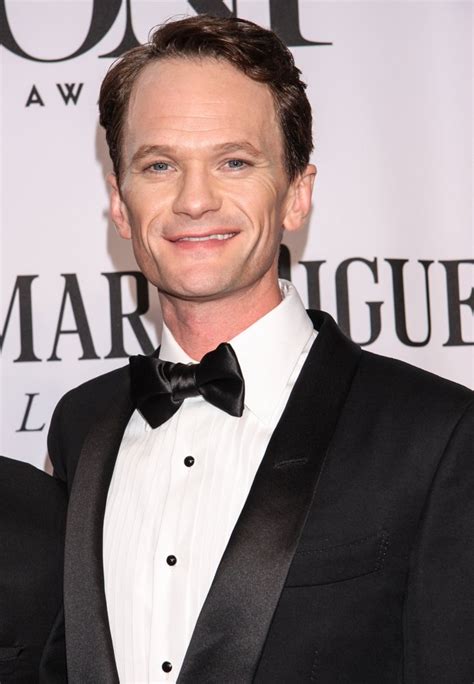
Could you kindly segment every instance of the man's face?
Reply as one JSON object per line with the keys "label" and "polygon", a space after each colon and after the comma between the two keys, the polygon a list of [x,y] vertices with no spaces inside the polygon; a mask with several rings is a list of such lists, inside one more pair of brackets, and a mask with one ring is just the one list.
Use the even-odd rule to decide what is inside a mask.
{"label": "man's face", "polygon": [[282,135],[269,88],[252,80],[224,61],[177,59],[153,62],[142,71],[132,92],[123,133],[121,187],[112,175],[111,215],[122,236],[132,240],[136,259],[145,276],[164,294],[181,299],[201,301],[220,299],[248,291],[263,297],[277,288],[277,265],[279,245],[283,228],[294,230],[302,225],[309,206],[314,167],[308,167],[307,174],[290,184],[285,173]]}

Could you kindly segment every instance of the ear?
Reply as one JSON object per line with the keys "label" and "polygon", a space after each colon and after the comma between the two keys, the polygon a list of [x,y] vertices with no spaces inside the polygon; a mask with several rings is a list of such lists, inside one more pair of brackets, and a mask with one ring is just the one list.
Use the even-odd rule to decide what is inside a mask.
{"label": "ear", "polygon": [[128,217],[128,213],[120,191],[117,178],[113,172],[107,175],[107,182],[110,188],[109,209],[110,217],[116,228],[119,235],[125,239],[131,239],[131,229]]}
{"label": "ear", "polygon": [[291,231],[295,231],[301,228],[311,208],[311,204],[312,192],[317,170],[313,164],[309,164],[303,172],[292,182],[288,191],[288,200],[283,225],[284,229]]}

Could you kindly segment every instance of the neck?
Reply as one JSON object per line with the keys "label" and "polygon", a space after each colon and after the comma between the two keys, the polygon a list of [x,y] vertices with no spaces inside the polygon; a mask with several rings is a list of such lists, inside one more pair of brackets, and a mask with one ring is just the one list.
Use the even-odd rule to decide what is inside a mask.
{"label": "neck", "polygon": [[159,292],[163,320],[182,349],[192,358],[198,361],[207,353],[217,347],[220,343],[229,341],[258,320],[275,307],[281,302],[281,294],[277,283],[277,288],[271,288],[264,297],[259,293],[247,291],[233,294],[227,298],[207,301],[182,300],[163,293]]}

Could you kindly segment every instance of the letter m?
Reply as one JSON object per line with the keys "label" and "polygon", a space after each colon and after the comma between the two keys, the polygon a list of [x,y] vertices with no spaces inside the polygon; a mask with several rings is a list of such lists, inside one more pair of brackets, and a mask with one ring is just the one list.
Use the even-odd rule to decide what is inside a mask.
{"label": "letter m", "polygon": [[37,361],[41,360],[34,354],[33,335],[32,302],[31,286],[33,281],[39,275],[22,275],[17,277],[13,291],[10,300],[3,328],[0,334],[0,352],[2,351],[12,312],[16,300],[18,301],[21,349],[20,354],[14,361],[16,362]]}

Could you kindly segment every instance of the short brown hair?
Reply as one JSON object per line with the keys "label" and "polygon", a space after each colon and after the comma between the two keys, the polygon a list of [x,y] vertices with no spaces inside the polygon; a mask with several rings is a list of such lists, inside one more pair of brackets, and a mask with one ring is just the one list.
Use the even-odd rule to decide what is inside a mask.
{"label": "short brown hair", "polygon": [[121,168],[122,131],[130,96],[134,83],[145,66],[158,59],[182,57],[208,57],[225,60],[252,79],[268,85],[272,93],[283,136],[285,164],[288,177],[292,181],[306,166],[313,148],[312,137],[312,119],[311,108],[305,92],[306,85],[300,79],[301,72],[295,65],[292,54],[274,32],[260,27],[252,22],[238,18],[219,18],[207,15],[199,15],[166,23],[155,29],[148,42],[127,52],[111,66],[101,86],[99,102],[100,123],[105,129],[107,142],[115,173],[119,180]]}

